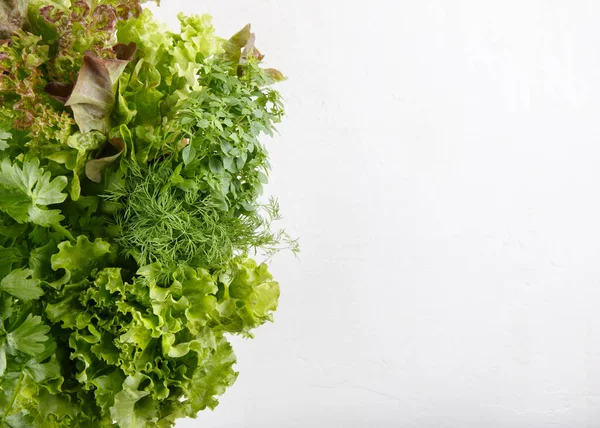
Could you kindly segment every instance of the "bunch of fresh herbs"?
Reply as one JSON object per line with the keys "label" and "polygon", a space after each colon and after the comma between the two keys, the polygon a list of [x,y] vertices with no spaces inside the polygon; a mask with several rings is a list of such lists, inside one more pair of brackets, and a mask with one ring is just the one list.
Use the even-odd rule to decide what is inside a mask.
{"label": "bunch of fresh herbs", "polygon": [[283,78],[278,70],[261,68],[262,56],[248,25],[228,40],[216,36],[209,16],[179,16],[181,28],[177,34],[166,30],[138,0],[0,0],[0,425],[8,427],[171,427],[178,418],[195,417],[200,410],[217,405],[216,397],[236,380],[235,357],[225,334],[251,335],[251,330],[272,319],[280,290],[265,266],[249,257],[257,252],[269,255],[284,247],[297,251],[297,244],[282,231],[272,231],[272,222],[280,217],[277,201],[260,199],[270,169],[267,152],[258,139],[261,134],[272,135],[283,114],[280,94],[270,86]]}

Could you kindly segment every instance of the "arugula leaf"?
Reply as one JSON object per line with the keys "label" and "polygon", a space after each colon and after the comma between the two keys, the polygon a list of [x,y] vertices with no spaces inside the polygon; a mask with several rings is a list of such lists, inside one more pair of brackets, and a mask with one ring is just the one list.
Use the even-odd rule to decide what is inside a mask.
{"label": "arugula leaf", "polygon": [[51,179],[51,173],[40,167],[40,160],[35,158],[24,161],[21,167],[5,158],[0,164],[0,210],[5,212],[20,223],[30,222],[47,227],[59,224],[64,217],[60,215],[60,210],[51,210],[45,209],[49,205],[62,203],[68,196],[61,191],[67,186],[67,177],[61,176]]}

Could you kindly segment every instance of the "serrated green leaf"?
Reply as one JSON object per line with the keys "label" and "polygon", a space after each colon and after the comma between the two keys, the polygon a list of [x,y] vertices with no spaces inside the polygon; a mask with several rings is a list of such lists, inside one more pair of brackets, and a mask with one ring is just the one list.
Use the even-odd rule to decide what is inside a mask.
{"label": "serrated green leaf", "polygon": [[12,134],[11,133],[4,130],[0,129],[0,151],[4,151],[5,150],[9,147],[8,140],[12,138]]}
{"label": "serrated green leaf", "polygon": [[40,285],[40,280],[32,278],[34,271],[31,269],[25,269],[21,268],[14,270],[1,280],[0,285],[0,289],[15,297],[25,301],[29,300],[38,299],[45,294]]}
{"label": "serrated green leaf", "polygon": [[22,260],[23,256],[19,248],[13,247],[5,248],[0,245],[0,278],[2,278],[9,274],[14,264],[19,262]]}
{"label": "serrated green leaf", "polygon": [[52,240],[42,247],[36,247],[30,251],[28,263],[29,263],[29,267],[33,272],[32,278],[40,279],[45,278],[52,273],[51,264],[51,257],[57,250],[56,242]]}
{"label": "serrated green leaf", "polygon": [[61,176],[51,179],[51,173],[40,167],[39,159],[35,158],[24,161],[21,168],[18,164],[13,164],[6,158],[0,164],[0,210],[5,212],[20,223],[30,222],[47,227],[58,224],[64,218],[58,210],[48,210],[45,206],[61,203],[66,199],[67,195],[62,192],[68,182],[66,177]]}
{"label": "serrated green leaf", "polygon": [[11,353],[18,351],[25,353],[32,356],[35,356],[45,351],[48,338],[47,334],[51,328],[44,324],[40,316],[33,316],[30,314],[21,325],[7,335],[7,341],[8,347]]}
{"label": "serrated green leaf", "polygon": [[[58,380],[60,384],[62,380],[61,370],[60,365],[55,361],[50,361],[45,363],[33,362],[27,365],[25,368],[26,373],[37,383],[40,384],[45,383],[51,380]],[[53,392],[58,394],[58,389]]]}

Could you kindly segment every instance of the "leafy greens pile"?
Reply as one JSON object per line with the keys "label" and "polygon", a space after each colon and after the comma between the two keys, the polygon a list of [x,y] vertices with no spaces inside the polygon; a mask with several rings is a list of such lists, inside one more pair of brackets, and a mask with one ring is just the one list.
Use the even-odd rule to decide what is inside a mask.
{"label": "leafy greens pile", "polygon": [[195,417],[200,410],[217,406],[216,397],[236,380],[235,356],[225,334],[251,335],[251,330],[272,319],[280,290],[265,266],[248,257],[258,251],[270,255],[284,247],[297,251],[297,244],[282,231],[272,231],[271,223],[279,217],[277,201],[259,202],[270,167],[266,150],[257,137],[272,134],[283,113],[280,95],[270,86],[283,78],[278,70],[261,68],[262,56],[248,25],[228,40],[216,36],[209,16],[180,16],[181,32],[171,33],[135,0],[0,0],[0,427],[171,427],[179,417]]}

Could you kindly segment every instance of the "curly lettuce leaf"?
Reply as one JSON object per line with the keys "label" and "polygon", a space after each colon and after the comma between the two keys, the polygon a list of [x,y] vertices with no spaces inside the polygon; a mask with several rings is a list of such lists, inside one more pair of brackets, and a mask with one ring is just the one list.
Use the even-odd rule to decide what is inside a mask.
{"label": "curly lettuce leaf", "polygon": [[73,120],[67,112],[49,103],[49,98],[44,94],[43,89],[46,83],[42,67],[48,64],[51,56],[49,46],[37,35],[18,30],[9,42],[0,43],[0,96],[2,100],[0,111],[0,119],[15,130],[23,131],[32,149],[55,144],[69,137]]}
{"label": "curly lettuce leaf", "polygon": [[187,400],[183,402],[184,410],[184,414],[189,417],[196,417],[198,412],[208,408],[213,409],[218,405],[218,401],[215,397],[223,394],[227,388],[231,386],[237,378],[238,373],[234,371],[233,366],[237,360],[230,344],[222,336],[218,342],[215,351],[208,356],[203,362],[202,368],[198,367],[193,373],[186,396]]}
{"label": "curly lettuce leaf", "polygon": [[274,281],[265,264],[258,265],[253,259],[236,258],[232,262],[229,270],[220,275],[219,282],[221,289],[222,296],[219,300],[218,310],[219,316],[219,328],[227,332],[241,334],[252,337],[251,330],[263,324],[268,321],[272,321],[272,312],[277,309],[280,292],[279,284]]}
{"label": "curly lettuce leaf", "polygon": [[156,403],[151,399],[144,399],[152,393],[148,391],[138,389],[140,384],[144,380],[144,376],[138,375],[128,377],[123,384],[123,388],[115,397],[115,404],[110,408],[111,417],[119,423],[121,427],[136,428],[145,428],[152,423],[157,421],[157,412]]}
{"label": "curly lettuce leaf", "polygon": [[[155,66],[164,63],[167,52],[172,43],[172,35],[165,24],[153,19],[152,12],[148,9],[144,9],[140,15],[131,19],[119,21],[117,24],[117,36],[119,42],[127,44],[133,42],[137,45],[139,52],[139,56],[143,58],[147,62]],[[160,74],[166,77],[166,72]]]}
{"label": "curly lettuce leaf", "polygon": [[239,258],[230,267],[227,282],[203,269],[181,265],[174,271],[155,264],[142,267],[131,281],[125,281],[123,268],[106,268],[89,273],[95,280],[80,280],[67,285],[57,294],[55,302],[47,305],[46,313],[50,320],[61,324],[69,338],[70,358],[77,362],[76,379],[83,384],[94,385],[94,395],[102,415],[127,427],[144,427],[154,424],[167,427],[178,417],[195,417],[200,410],[217,406],[217,398],[235,381],[237,374],[233,368],[236,360],[232,348],[224,336],[226,332],[245,333],[251,328],[267,320],[275,306],[279,290],[264,266],[245,258]]}
{"label": "curly lettuce leaf", "polygon": [[181,29],[180,34],[174,36],[174,44],[170,52],[172,59],[170,71],[174,77],[178,78],[176,93],[180,99],[186,99],[192,91],[197,91],[201,87],[198,81],[198,77],[202,68],[202,61],[198,61],[198,56],[206,58],[222,51],[222,40],[216,36],[210,15],[200,15],[186,16],[183,14],[178,14],[181,25]]}
{"label": "curly lettuce leaf", "polygon": [[90,275],[92,271],[106,265],[112,251],[109,243],[99,238],[92,242],[85,235],[79,235],[75,244],[68,241],[61,242],[58,246],[59,252],[51,256],[51,261],[52,269],[56,271],[60,269],[64,269],[71,281],[76,282]]}
{"label": "curly lettuce leaf", "polygon": [[29,0],[0,0],[0,38],[8,38],[15,31],[23,27],[27,21],[27,9]]}

